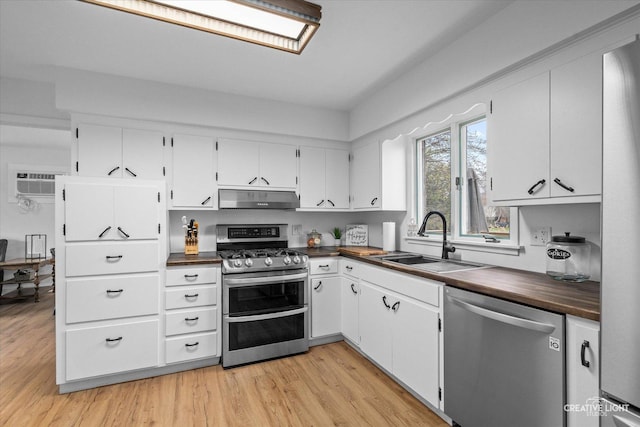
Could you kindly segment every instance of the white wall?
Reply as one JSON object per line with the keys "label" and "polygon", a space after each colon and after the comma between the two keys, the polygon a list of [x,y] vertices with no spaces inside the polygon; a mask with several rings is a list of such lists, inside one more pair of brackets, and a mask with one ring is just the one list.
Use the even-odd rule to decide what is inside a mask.
{"label": "white wall", "polygon": [[[38,203],[37,208],[26,212],[20,209],[12,196],[8,187],[8,164],[15,164],[40,165],[70,170],[70,132],[50,129],[28,128],[0,125],[0,238],[8,239],[8,245],[6,259],[25,257],[25,235],[32,234],[47,234],[47,251],[54,246],[54,203]],[[5,286],[3,294],[13,289],[9,286]],[[4,278],[13,273],[7,271]],[[50,282],[45,282],[41,285],[45,286]]]}
{"label": "white wall", "polygon": [[541,0],[537,1],[516,1],[436,54],[381,90],[368,97],[350,112],[350,140],[354,140],[433,106],[476,85],[486,79],[519,62],[524,60],[617,14],[630,15],[627,9],[640,3],[640,1],[617,1],[585,0],[578,2],[570,1]]}
{"label": "white wall", "polygon": [[[344,229],[347,224],[369,224],[369,245],[382,247],[382,222],[389,221],[400,221],[405,213],[391,212],[338,212],[334,213],[318,212],[302,212],[275,210],[239,210],[199,211],[190,210],[186,211],[170,211],[168,224],[170,236],[170,252],[182,252],[184,248],[184,231],[182,227],[181,216],[186,216],[187,220],[194,219],[199,222],[199,251],[216,251],[216,224],[289,224],[289,247],[306,247],[306,234],[314,229],[323,234],[323,247],[332,243],[328,238],[331,231],[335,226]],[[301,225],[303,233],[299,235],[292,235],[292,225]],[[399,247],[399,238],[397,243]]]}

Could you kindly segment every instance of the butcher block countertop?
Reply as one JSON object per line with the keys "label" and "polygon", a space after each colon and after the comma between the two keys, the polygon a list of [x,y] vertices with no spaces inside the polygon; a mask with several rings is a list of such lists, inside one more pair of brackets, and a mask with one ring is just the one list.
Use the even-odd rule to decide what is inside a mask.
{"label": "butcher block countertop", "polygon": [[[336,247],[320,247],[318,248],[296,248],[311,258],[337,256],[341,255],[352,259],[410,274],[442,282],[455,287],[562,314],[569,314],[597,321],[600,321],[600,286],[599,282],[587,281],[580,283],[562,282],[551,279],[546,274],[500,267],[494,267],[446,273],[436,273],[415,269],[410,266],[381,260],[373,256],[360,256],[341,251]],[[222,262],[216,252],[202,252],[197,255],[185,255],[181,253],[171,253],[166,266],[176,266],[210,264],[218,264]]]}
{"label": "butcher block countertop", "polygon": [[211,264],[221,264],[222,260],[214,250],[210,252],[201,252],[195,255],[186,255],[183,253],[171,253],[166,263],[166,267],[177,266],[186,266],[190,265]]}
{"label": "butcher block countertop", "polygon": [[543,273],[539,273],[500,267],[494,267],[446,273],[435,273],[417,269],[410,266],[381,260],[374,256],[357,256],[346,253],[338,253],[337,248],[329,247],[304,249],[310,258],[322,256],[335,256],[340,255],[356,260],[426,278],[443,282],[451,286],[527,305],[538,308],[563,314],[569,314],[597,321],[600,319],[600,283],[592,281],[586,281],[581,283],[563,282],[554,280]]}

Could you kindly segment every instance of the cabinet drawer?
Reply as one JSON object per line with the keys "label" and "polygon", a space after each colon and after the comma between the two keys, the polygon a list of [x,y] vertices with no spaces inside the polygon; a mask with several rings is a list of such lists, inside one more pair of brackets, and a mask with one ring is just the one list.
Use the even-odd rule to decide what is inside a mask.
{"label": "cabinet drawer", "polygon": [[210,308],[206,308],[190,310],[183,310],[172,312],[166,314],[166,336],[181,334],[192,333],[212,330],[216,330],[217,326],[217,309],[214,307]]}
{"label": "cabinet drawer", "polygon": [[217,356],[217,340],[218,332],[210,332],[212,333],[196,334],[177,337],[167,338],[165,343],[166,355],[166,363],[173,363],[208,357],[213,357]]}
{"label": "cabinet drawer", "polygon": [[168,309],[183,308],[200,306],[213,305],[217,304],[217,286],[195,286],[193,287],[182,287],[175,289],[170,289],[165,292],[165,308]]}
{"label": "cabinet drawer", "polygon": [[77,278],[71,278],[67,280],[66,289],[66,323],[71,323],[157,314],[159,310],[159,292],[160,280],[158,274],[144,274],[115,277]]}
{"label": "cabinet drawer", "polygon": [[310,260],[309,266],[309,270],[311,275],[329,274],[338,274],[338,259],[324,259],[322,260]]}
{"label": "cabinet drawer", "polygon": [[166,282],[167,286],[192,285],[210,283],[216,283],[218,268],[216,267],[192,267],[189,266],[185,267],[172,267],[167,269],[166,274]]}
{"label": "cabinet drawer", "polygon": [[157,242],[124,242],[126,243],[73,245],[67,245],[66,250],[66,277],[90,275],[116,274],[159,271],[159,255]]}
{"label": "cabinet drawer", "polygon": [[145,321],[109,326],[72,330],[66,331],[66,380],[73,380],[158,366],[159,324],[158,320]]}
{"label": "cabinet drawer", "polygon": [[359,277],[359,267],[358,263],[356,263],[350,260],[345,259],[341,259],[339,264],[340,266],[340,270],[341,274],[349,275],[349,276],[357,278]]}

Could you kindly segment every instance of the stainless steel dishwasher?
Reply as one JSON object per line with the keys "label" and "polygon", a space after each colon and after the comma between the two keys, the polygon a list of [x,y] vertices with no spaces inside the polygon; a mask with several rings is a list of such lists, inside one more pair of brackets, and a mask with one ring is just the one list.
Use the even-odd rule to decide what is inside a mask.
{"label": "stainless steel dishwasher", "polygon": [[458,425],[465,427],[561,427],[565,425],[564,402],[564,366],[565,360],[564,337],[564,316],[447,286],[445,290],[444,317],[444,411]]}

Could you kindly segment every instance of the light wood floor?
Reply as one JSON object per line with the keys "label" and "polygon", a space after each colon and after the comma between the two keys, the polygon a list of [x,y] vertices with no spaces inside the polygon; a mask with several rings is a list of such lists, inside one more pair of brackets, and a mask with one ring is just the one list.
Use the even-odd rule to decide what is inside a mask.
{"label": "light wood floor", "polygon": [[55,382],[55,355],[53,305],[54,295],[44,289],[40,303],[26,302],[0,305],[0,426],[304,426],[444,426],[448,425],[344,342],[314,347],[306,354],[225,370],[217,366],[141,380],[62,395],[58,394]]}

